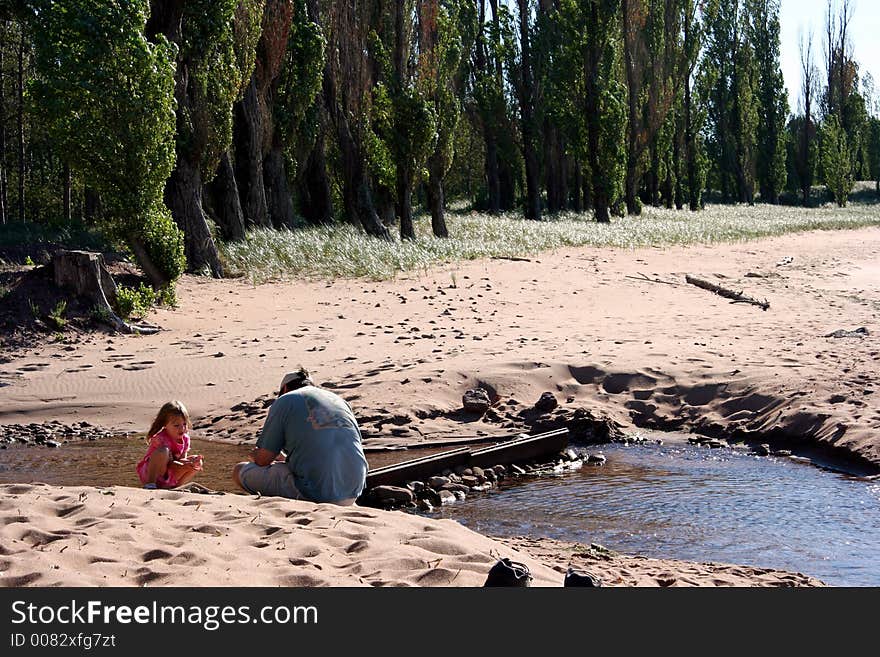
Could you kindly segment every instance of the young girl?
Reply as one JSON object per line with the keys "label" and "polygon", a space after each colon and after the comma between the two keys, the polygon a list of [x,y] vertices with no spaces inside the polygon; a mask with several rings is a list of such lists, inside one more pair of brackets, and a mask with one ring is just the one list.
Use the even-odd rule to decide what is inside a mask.
{"label": "young girl", "polygon": [[145,456],[138,464],[136,470],[145,488],[173,488],[187,483],[193,479],[197,471],[202,469],[203,456],[197,455],[189,456],[190,438],[187,432],[191,427],[188,412],[180,401],[172,401],[163,405],[148,431],[149,446]]}

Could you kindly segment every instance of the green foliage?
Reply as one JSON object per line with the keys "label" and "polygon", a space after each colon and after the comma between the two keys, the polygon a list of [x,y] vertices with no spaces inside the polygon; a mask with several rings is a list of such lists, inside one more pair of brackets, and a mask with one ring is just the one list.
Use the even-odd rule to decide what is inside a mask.
{"label": "green foliage", "polygon": [[846,134],[840,125],[836,115],[831,115],[826,118],[821,131],[820,140],[820,160],[824,181],[830,193],[839,207],[845,207],[854,184],[852,169],[852,158]]}
{"label": "green foliage", "polygon": [[262,20],[264,12],[265,0],[240,0],[233,19],[233,49],[235,54],[236,68],[239,85],[236,100],[240,100],[250,80],[255,65],[257,47],[262,31]]}
{"label": "green foliage", "polygon": [[440,6],[437,17],[437,45],[431,61],[423,62],[419,86],[431,104],[436,122],[436,139],[433,150],[429,158],[429,169],[442,179],[452,165],[455,149],[455,137],[461,113],[461,106],[456,85],[464,73],[463,68],[467,61],[462,58],[473,46],[476,34],[476,22],[472,4],[461,0],[452,0]]}
{"label": "green foliage", "polygon": [[35,50],[37,75],[30,88],[44,115],[49,132],[74,169],[80,172],[87,184],[101,194],[107,216],[107,227],[112,235],[131,241],[147,238],[157,231],[181,247],[176,257],[163,258],[158,264],[162,274],[172,282],[179,272],[172,264],[182,258],[182,240],[174,239],[174,231],[150,225],[159,216],[165,183],[174,166],[174,47],[161,37],[151,44],[143,34],[149,11],[149,1],[138,0],[122,3],[109,3],[98,0],[34,0],[30,17]]}
{"label": "green foliage", "polygon": [[51,326],[57,330],[61,330],[66,326],[67,322],[66,318],[64,316],[67,309],[67,301],[62,299],[58,301],[58,302],[54,307],[47,315],[46,319]]}
{"label": "green foliage", "polygon": [[239,96],[244,82],[243,77],[250,72],[240,68],[243,61],[247,65],[250,53],[237,53],[235,46],[234,19],[240,0],[188,0],[183,6],[182,37],[178,53],[178,67],[186,70],[188,103],[181,104],[177,119],[177,155],[198,164],[205,179],[209,181],[216,169],[219,157],[230,145],[232,138],[232,103]]}
{"label": "green foliage", "polygon": [[116,310],[119,316],[124,319],[141,319],[146,316],[150,309],[157,300],[157,294],[151,287],[142,283],[136,288],[131,288],[121,285],[117,287],[116,300]]}
{"label": "green foliage", "polygon": [[184,272],[186,265],[184,254],[184,236],[173,220],[170,213],[164,205],[156,204],[148,214],[148,220],[139,236],[152,262],[173,282]]}
{"label": "green foliage", "polygon": [[789,111],[787,95],[781,68],[781,50],[778,0],[747,0],[746,7],[748,17],[747,36],[754,49],[757,80],[757,175],[762,201],[775,202],[786,183],[786,122]]}
{"label": "green foliage", "polygon": [[873,180],[877,181],[880,185],[880,118],[874,117],[870,117],[868,125],[868,153],[869,165]]}
{"label": "green foliage", "polygon": [[401,88],[392,98],[392,107],[391,147],[397,167],[404,167],[411,172],[415,171],[423,164],[431,150],[436,136],[436,113],[416,87]]}
{"label": "green foliage", "polygon": [[564,58],[572,64],[568,69],[569,78],[561,83],[572,94],[571,109],[573,148],[576,157],[585,163],[585,174],[593,191],[594,202],[605,207],[596,207],[597,218],[603,220],[609,208],[622,195],[626,163],[625,151],[626,121],[626,89],[622,82],[621,59],[621,38],[619,22],[619,0],[564,0],[560,9],[563,42],[567,51]]}
{"label": "green foliage", "polygon": [[307,152],[314,141],[317,130],[318,113],[310,112],[321,89],[325,62],[326,40],[319,25],[309,19],[304,0],[296,0],[283,65],[279,76],[273,110],[279,138],[284,147],[288,166],[288,176],[295,177],[299,165],[297,153]]}
{"label": "green foliage", "polygon": [[703,7],[703,20],[705,44],[698,77],[699,92],[707,111],[707,144],[711,165],[710,172],[713,186],[720,189],[724,201],[752,202],[754,196],[756,133],[758,118],[756,94],[755,56],[750,42],[745,36],[745,18],[748,14],[742,10],[744,0],[707,0]]}
{"label": "green foliage", "polygon": [[111,323],[110,311],[105,307],[96,305],[91,309],[90,316],[93,321],[107,324]]}
{"label": "green foliage", "polygon": [[34,266],[35,264],[31,256],[29,255],[25,257],[24,265],[27,266]]}

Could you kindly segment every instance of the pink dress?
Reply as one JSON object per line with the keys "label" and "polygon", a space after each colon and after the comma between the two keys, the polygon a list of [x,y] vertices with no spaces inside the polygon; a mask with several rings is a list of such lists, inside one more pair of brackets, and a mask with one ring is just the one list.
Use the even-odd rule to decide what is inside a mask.
{"label": "pink dress", "polygon": [[[147,476],[150,457],[157,448],[168,447],[172,460],[182,460],[186,458],[190,447],[190,436],[185,433],[181,436],[179,442],[174,439],[164,429],[152,437],[146,454],[137,465],[136,470],[142,483],[147,483]],[[158,488],[175,488],[179,482],[169,469],[158,477],[155,483]]]}

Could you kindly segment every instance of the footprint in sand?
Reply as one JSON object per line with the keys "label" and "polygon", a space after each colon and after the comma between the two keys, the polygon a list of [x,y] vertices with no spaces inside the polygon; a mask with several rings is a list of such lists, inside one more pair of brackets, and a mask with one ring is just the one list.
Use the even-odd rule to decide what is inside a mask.
{"label": "footprint in sand", "polygon": [[277,580],[279,585],[287,587],[310,587],[323,586],[328,583],[324,580],[310,575],[302,574],[295,575],[289,575],[282,577]]}
{"label": "footprint in sand", "polygon": [[147,369],[154,365],[156,361],[143,361],[124,365],[117,365],[114,367],[120,367],[126,371],[135,371]]}
{"label": "footprint in sand", "polygon": [[135,581],[142,586],[170,576],[170,573],[163,573],[154,571],[148,568],[140,568],[136,573]]}
{"label": "footprint in sand", "polygon": [[118,563],[118,560],[108,557],[94,556],[89,558],[89,564],[100,563]]}
{"label": "footprint in sand", "polygon": [[35,363],[20,367],[15,371],[22,372],[28,372],[39,371],[48,367],[49,367],[49,363]]}
{"label": "footprint in sand", "polygon": [[192,552],[185,551],[177,554],[166,560],[166,563],[172,565],[183,565],[191,567],[194,567],[206,564],[207,560],[197,554]]}
{"label": "footprint in sand", "polygon": [[72,504],[74,505],[65,506],[60,508],[56,510],[55,515],[60,518],[64,518],[70,515],[75,515],[85,508],[85,504]]}
{"label": "footprint in sand", "polygon": [[191,528],[191,532],[192,531],[217,537],[223,536],[223,531],[221,528],[211,525],[202,525]]}
{"label": "footprint in sand", "polygon": [[119,361],[130,360],[134,358],[134,355],[130,354],[114,354],[103,360],[103,362],[114,362]]}
{"label": "footprint in sand", "polygon": [[25,587],[42,578],[42,574],[40,573],[35,572],[17,576],[3,576],[3,585],[7,587]]}
{"label": "footprint in sand", "polygon": [[158,559],[167,559],[171,557],[171,553],[165,551],[160,549],[155,549],[147,552],[143,554],[141,558],[145,562],[152,561]]}

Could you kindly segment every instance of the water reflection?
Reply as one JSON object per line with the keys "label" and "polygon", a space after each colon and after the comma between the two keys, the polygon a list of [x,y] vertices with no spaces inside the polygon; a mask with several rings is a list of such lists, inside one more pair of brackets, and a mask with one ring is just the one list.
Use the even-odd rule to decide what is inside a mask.
{"label": "water reflection", "polygon": [[850,478],[780,458],[759,458],[734,450],[713,450],[689,446],[613,447],[603,450],[608,459],[604,467],[587,467],[576,473],[514,484],[442,509],[434,515],[456,519],[482,533],[504,536],[526,534],[587,543],[595,542],[617,551],[659,557],[747,564],[804,572],[837,585],[880,585],[880,484]]}

